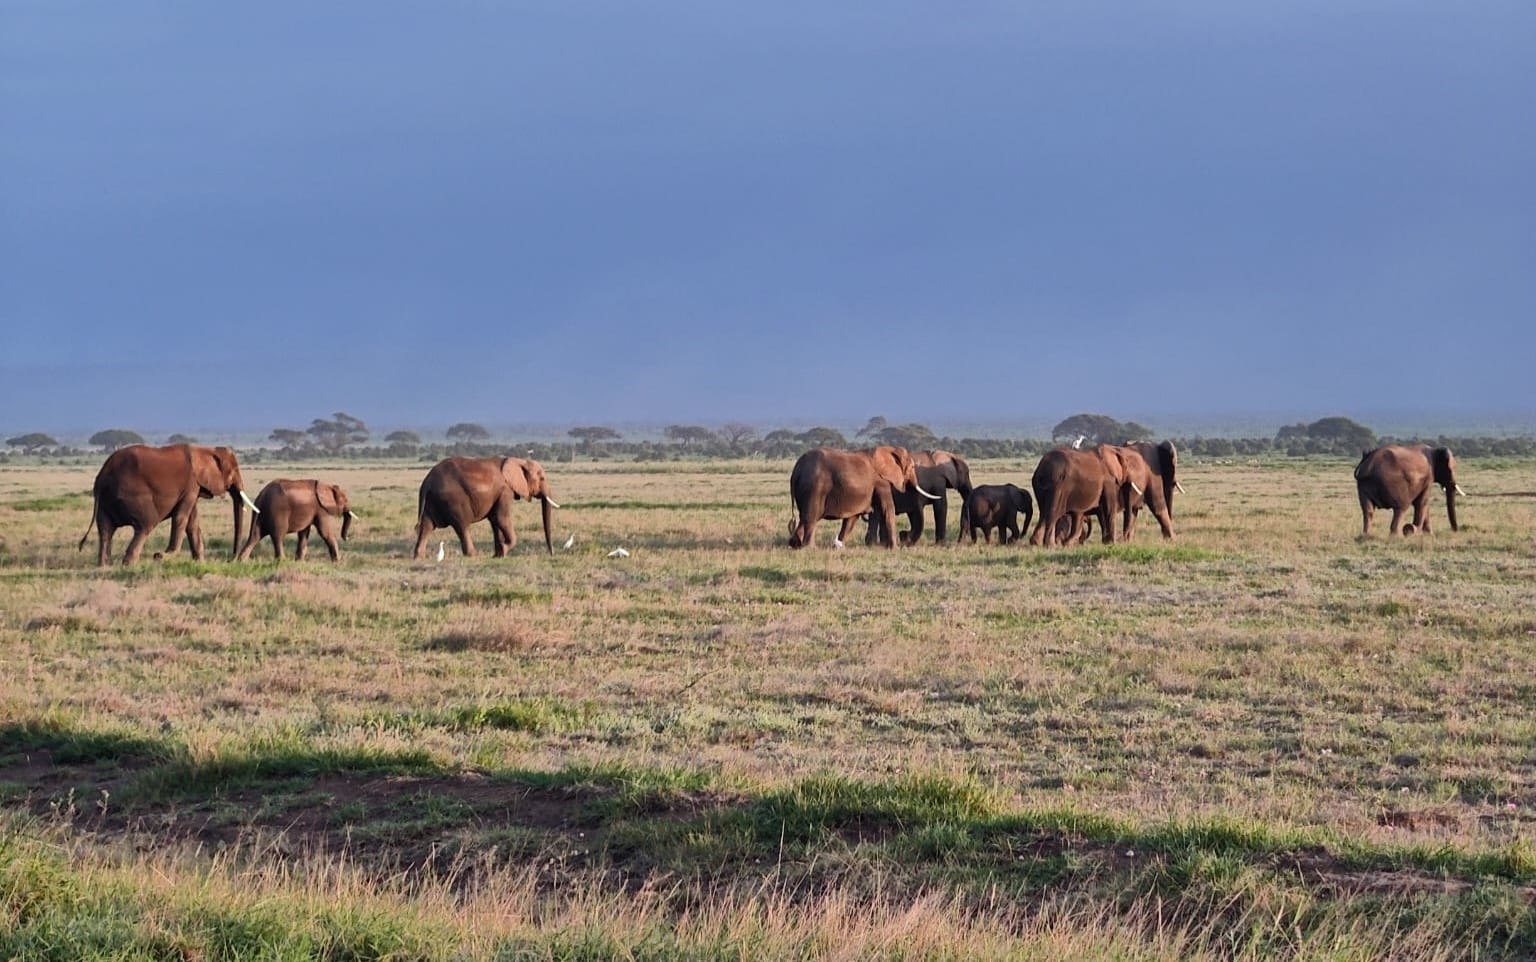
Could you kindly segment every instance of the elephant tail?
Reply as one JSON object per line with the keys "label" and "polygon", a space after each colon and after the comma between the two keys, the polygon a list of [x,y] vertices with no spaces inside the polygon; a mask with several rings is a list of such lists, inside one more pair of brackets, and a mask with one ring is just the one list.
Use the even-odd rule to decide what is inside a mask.
{"label": "elephant tail", "polygon": [[90,535],[92,530],[98,524],[97,513],[99,495],[93,491],[93,499],[91,516],[87,528],[77,546],[77,552],[83,549]]}

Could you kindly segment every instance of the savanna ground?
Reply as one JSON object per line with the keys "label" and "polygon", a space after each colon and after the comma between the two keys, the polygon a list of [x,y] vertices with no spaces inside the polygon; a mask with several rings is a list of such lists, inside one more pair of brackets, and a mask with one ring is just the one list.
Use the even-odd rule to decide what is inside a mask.
{"label": "savanna ground", "polygon": [[[336,566],[312,540],[309,561],[229,563],[229,502],[203,502],[212,562],[171,561],[100,570],[75,544],[88,521],[94,465],[0,468],[0,956],[20,958],[763,959],[849,958],[1314,959],[1515,959],[1536,955],[1536,462],[1463,461],[1462,531],[1450,533],[1437,495],[1432,536],[1362,540],[1349,462],[1184,463],[1175,543],[1164,544],[1145,514],[1135,544],[1048,550],[992,545],[874,549],[829,550],[833,525],[822,524],[814,550],[787,549],[789,462],[547,465],[557,499],[555,553],[545,556],[533,507],[520,507],[514,556],[493,560],[488,527],[476,529],[480,558],[408,559],[421,463],[246,468],[252,491],[275,476],[318,476],[344,484],[363,519]],[[1027,481],[1032,462],[975,463],[976,482]]]}

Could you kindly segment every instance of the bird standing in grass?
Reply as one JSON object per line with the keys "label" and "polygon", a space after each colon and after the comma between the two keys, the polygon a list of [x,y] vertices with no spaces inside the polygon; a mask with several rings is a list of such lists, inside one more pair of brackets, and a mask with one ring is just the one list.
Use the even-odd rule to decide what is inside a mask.
{"label": "bird standing in grass", "polygon": [[575,538],[573,532],[563,544],[563,549],[567,550],[573,547]]}
{"label": "bird standing in grass", "polygon": [[435,557],[435,560],[440,563],[444,560],[445,554],[445,541],[440,541]]}

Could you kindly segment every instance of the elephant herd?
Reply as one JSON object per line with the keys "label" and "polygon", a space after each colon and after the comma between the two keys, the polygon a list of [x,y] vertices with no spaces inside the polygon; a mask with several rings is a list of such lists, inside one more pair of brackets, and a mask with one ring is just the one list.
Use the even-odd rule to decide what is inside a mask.
{"label": "elephant herd", "polygon": [[[1149,508],[1166,538],[1173,538],[1173,493],[1180,492],[1175,445],[1168,441],[1056,448],[1043,454],[1030,480],[1035,496],[1013,484],[973,485],[966,460],[947,451],[910,452],[902,447],[882,446],[856,451],[817,447],[799,457],[791,473],[790,493],[799,520],[790,522],[790,547],[809,546],[819,520],[841,522],[833,547],[841,547],[859,519],[868,520],[866,543],[897,544],[896,514],[907,514],[910,529],[898,535],[901,543],[915,543],[924,531],[923,508],[932,502],[936,541],[947,539],[947,490],[956,489],[962,500],[958,535],[1012,542],[1028,530],[1037,502],[1040,513],[1029,543],[1047,546],[1085,541],[1096,518],[1104,543],[1116,541],[1112,518],[1121,515],[1121,540],[1130,540],[1139,510]],[[316,480],[279,479],[265,485],[253,501],[247,492],[235,453],[230,448],[180,444],[160,447],[133,444],[110,454],[94,479],[92,520],[78,546],[82,550],[93,526],[98,531],[98,565],[108,564],[115,530],[131,526],[133,533],[122,562],[136,562],[151,531],[167,518],[173,523],[165,555],[176,555],[185,539],[195,560],[205,556],[197,501],[229,494],[233,502],[235,559],[246,559],[261,539],[271,538],[275,557],[282,558],[284,536],[297,533],[297,556],[304,559],[309,532],[317,531],[334,562],[356,516],[340,486]],[[541,464],[530,459],[449,457],[434,466],[420,484],[413,558],[422,558],[430,534],[438,528],[453,528],[465,556],[475,555],[469,526],[489,518],[497,557],[506,556],[517,540],[510,520],[513,502],[540,500],[545,549],[552,552],[551,511],[557,507]],[[1455,460],[1448,448],[1423,445],[1387,445],[1364,453],[1354,472],[1366,537],[1376,508],[1392,510],[1391,533],[1430,532],[1427,498],[1433,485],[1443,488],[1450,527],[1457,531]],[[245,507],[254,515],[243,546]],[[1401,523],[1410,507],[1413,521]]]}

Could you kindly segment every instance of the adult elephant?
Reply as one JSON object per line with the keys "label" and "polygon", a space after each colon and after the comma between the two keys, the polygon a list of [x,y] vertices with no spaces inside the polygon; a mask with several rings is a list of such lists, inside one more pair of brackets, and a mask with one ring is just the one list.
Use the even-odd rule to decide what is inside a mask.
{"label": "adult elephant", "polygon": [[[1016,540],[1024,532],[1028,531],[1034,510],[1030,493],[1015,485],[1011,484],[976,486],[965,500],[961,513],[959,539],[963,539],[968,533],[974,545],[978,530],[990,544],[990,531],[995,527],[999,533],[999,544],[1006,544]],[[1022,527],[1018,521],[1018,514],[1023,514]]]}
{"label": "adult elephant", "polygon": [[125,565],[138,561],[145,541],[155,526],[168,518],[173,521],[166,556],[178,553],[186,536],[194,560],[204,559],[204,543],[197,514],[198,500],[230,494],[233,502],[234,538],[232,557],[238,553],[242,536],[244,506],[260,511],[247,495],[236,456],[231,448],[179,444],[160,447],[133,444],[113,452],[99,469],[93,486],[93,518],[76,550],[83,549],[93,525],[98,531],[98,565],[108,565],[113,536],[118,527],[130,526],[135,530],[122,559]]}
{"label": "adult elephant", "polygon": [[1083,515],[1094,513],[1098,518],[1104,544],[1114,541],[1111,514],[1121,505],[1121,487],[1130,483],[1128,467],[1122,453],[1118,449],[1105,445],[1089,450],[1058,448],[1044,453],[1034,472],[1031,481],[1040,517],[1030,539],[1033,545],[1054,545],[1060,537],[1058,526],[1063,518],[1072,516],[1074,534]]}
{"label": "adult elephant", "polygon": [[1120,487],[1116,508],[1123,513],[1121,539],[1127,541],[1131,540],[1137,515],[1143,506],[1148,507],[1159,523],[1163,537],[1171,540],[1174,536],[1171,513],[1172,496],[1176,486],[1176,453],[1171,441],[1158,445],[1147,442],[1132,442],[1122,446],[1100,445],[1097,450],[1114,453],[1119,459],[1126,475]]}
{"label": "adult elephant", "polygon": [[470,525],[489,518],[494,536],[496,557],[505,557],[516,542],[511,511],[514,501],[540,499],[545,548],[552,553],[551,528],[551,510],[560,506],[550,494],[544,470],[537,461],[511,457],[472,458],[450,457],[439,462],[428,472],[419,489],[417,536],[412,558],[421,558],[429,535],[435,528],[450,527],[457,533],[464,556],[474,556],[475,552],[469,532]]}
{"label": "adult elephant", "polygon": [[1391,534],[1398,535],[1402,516],[1411,504],[1414,511],[1413,521],[1402,530],[1407,534],[1416,529],[1429,534],[1430,521],[1427,511],[1427,500],[1432,485],[1440,485],[1444,492],[1448,519],[1452,530],[1457,531],[1456,497],[1464,493],[1456,482],[1454,457],[1449,448],[1424,445],[1386,445],[1364,453],[1354,472],[1363,519],[1362,537],[1369,536],[1374,508],[1392,509]]}
{"label": "adult elephant", "polygon": [[283,540],[287,534],[297,533],[296,558],[305,559],[310,531],[315,528],[326,545],[332,562],[339,560],[338,529],[341,540],[348,538],[355,515],[350,508],[347,495],[340,486],[312,479],[295,480],[277,479],[264,486],[254,500],[259,513],[252,523],[250,536],[238,555],[241,560],[249,558],[254,548],[263,537],[272,539],[274,558],[283,559]]}
{"label": "adult elephant", "polygon": [[[912,453],[918,481],[924,491],[933,493],[938,499],[931,502],[933,506],[935,542],[942,543],[946,540],[947,522],[947,490],[953,489],[960,493],[962,508],[973,489],[967,462],[960,456],[944,450],[925,450]],[[906,514],[911,529],[898,535],[903,544],[917,544],[924,529],[924,507],[928,500],[915,492],[892,491],[896,514]],[[883,516],[871,512],[866,539],[867,544],[885,540]]]}
{"label": "adult elephant", "polygon": [[872,512],[880,515],[884,526],[881,543],[888,547],[894,547],[895,513],[894,492],[915,492],[930,499],[938,499],[922,488],[917,478],[915,461],[907,449],[897,446],[880,446],[875,448],[853,451],[830,448],[818,448],[805,452],[794,465],[790,481],[791,498],[799,517],[798,524],[791,523],[790,547],[799,548],[811,543],[815,526],[820,520],[839,520],[843,523],[833,547],[842,547],[847,536],[860,516]]}

